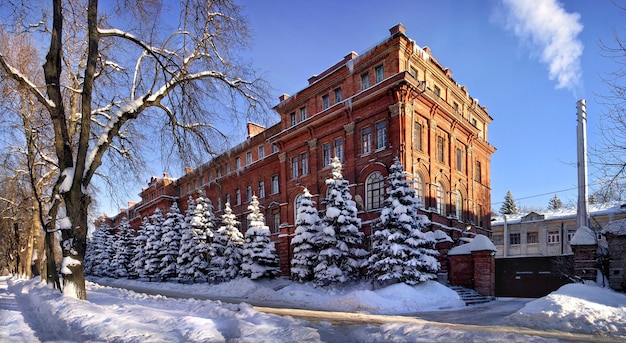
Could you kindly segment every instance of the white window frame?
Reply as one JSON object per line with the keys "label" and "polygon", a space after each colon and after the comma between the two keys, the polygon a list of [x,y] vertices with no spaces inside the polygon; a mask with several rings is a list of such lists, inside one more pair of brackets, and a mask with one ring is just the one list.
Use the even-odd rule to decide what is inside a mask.
{"label": "white window frame", "polygon": [[381,208],[384,200],[385,190],[384,177],[381,173],[376,171],[370,174],[366,179],[365,185],[366,197],[366,210],[373,210]]}

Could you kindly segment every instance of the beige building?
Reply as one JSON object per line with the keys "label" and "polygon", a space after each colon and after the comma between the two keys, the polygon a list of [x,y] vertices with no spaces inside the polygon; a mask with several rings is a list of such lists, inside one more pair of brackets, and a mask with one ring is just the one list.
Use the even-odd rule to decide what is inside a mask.
{"label": "beige building", "polygon": [[[492,240],[497,248],[496,258],[551,256],[571,255],[572,251],[569,244],[576,231],[576,209],[560,209],[543,213],[530,212],[525,214],[495,217],[491,224],[492,232]],[[590,228],[597,233],[598,243],[603,246],[607,245],[605,236],[600,233],[612,221],[626,218],[626,205],[619,205],[595,204],[590,206]]]}

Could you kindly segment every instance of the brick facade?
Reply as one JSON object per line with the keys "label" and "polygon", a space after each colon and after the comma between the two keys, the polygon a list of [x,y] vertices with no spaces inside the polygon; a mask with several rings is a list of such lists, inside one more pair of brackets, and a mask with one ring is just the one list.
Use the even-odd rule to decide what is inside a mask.
{"label": "brick facade", "polygon": [[120,213],[114,221],[125,215],[135,227],[157,207],[163,208],[176,197],[183,211],[190,196],[195,197],[201,189],[214,204],[216,216],[220,216],[223,205],[228,201],[242,223],[242,232],[247,229],[246,216],[251,194],[257,195],[280,255],[282,272],[288,273],[297,200],[306,186],[315,197],[319,207],[326,191],[325,180],[330,174],[329,159],[337,154],[342,159],[344,179],[349,180],[368,245],[370,232],[368,222],[378,217],[384,191],[383,180],[394,157],[398,156],[415,185],[424,206],[423,212],[434,222],[433,229],[442,229],[456,241],[462,237],[478,233],[490,236],[490,157],[496,149],[488,143],[488,127],[492,119],[485,108],[452,78],[451,70],[442,66],[432,55],[428,48],[421,48],[405,35],[405,28],[400,23],[389,30],[392,35],[361,55],[351,52],[339,62],[318,75],[309,78],[309,86],[291,96],[282,95],[274,109],[280,116],[280,122],[268,128],[249,123],[247,139],[225,153],[194,169],[188,169],[184,175],[163,188],[163,196],[154,195],[153,183],[162,181],[155,177],[149,187],[141,192],[141,201]]}

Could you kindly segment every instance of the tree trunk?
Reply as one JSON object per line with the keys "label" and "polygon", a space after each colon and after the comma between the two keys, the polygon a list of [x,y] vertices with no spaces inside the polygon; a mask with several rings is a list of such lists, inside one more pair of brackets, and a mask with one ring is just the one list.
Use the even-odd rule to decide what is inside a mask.
{"label": "tree trunk", "polygon": [[63,292],[82,300],[86,300],[86,291],[84,273],[84,258],[86,250],[86,245],[88,214],[88,208],[90,201],[89,195],[82,194],[80,187],[70,189],[65,197],[66,211],[72,226],[71,228],[65,228],[61,230],[62,234],[62,245],[63,259],[61,267],[61,271],[63,275]]}

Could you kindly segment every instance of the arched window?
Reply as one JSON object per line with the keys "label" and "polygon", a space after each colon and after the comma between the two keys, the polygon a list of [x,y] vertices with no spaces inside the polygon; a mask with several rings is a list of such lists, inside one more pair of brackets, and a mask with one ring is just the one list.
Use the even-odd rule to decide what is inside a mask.
{"label": "arched window", "polygon": [[416,196],[420,202],[420,208],[424,208],[425,204],[424,191],[424,185],[422,177],[419,173],[414,173],[413,184],[414,190],[415,188]]}
{"label": "arched window", "polygon": [[446,207],[444,193],[445,195],[445,191],[443,186],[441,183],[437,183],[436,188],[436,208],[438,213],[442,215],[446,215],[445,210]]}
{"label": "arched window", "polygon": [[296,196],[294,203],[295,203],[294,212],[294,225],[296,225],[298,209],[300,206],[302,200],[303,194],[300,194]]}
{"label": "arched window", "polygon": [[376,209],[381,207],[384,195],[384,179],[383,175],[379,172],[374,172],[367,177],[366,182],[366,209],[369,210]]}
{"label": "arched window", "polygon": [[459,220],[463,220],[462,216],[463,212],[462,201],[462,196],[460,192],[461,191],[456,190],[454,194],[455,200],[455,214],[457,219]]}

